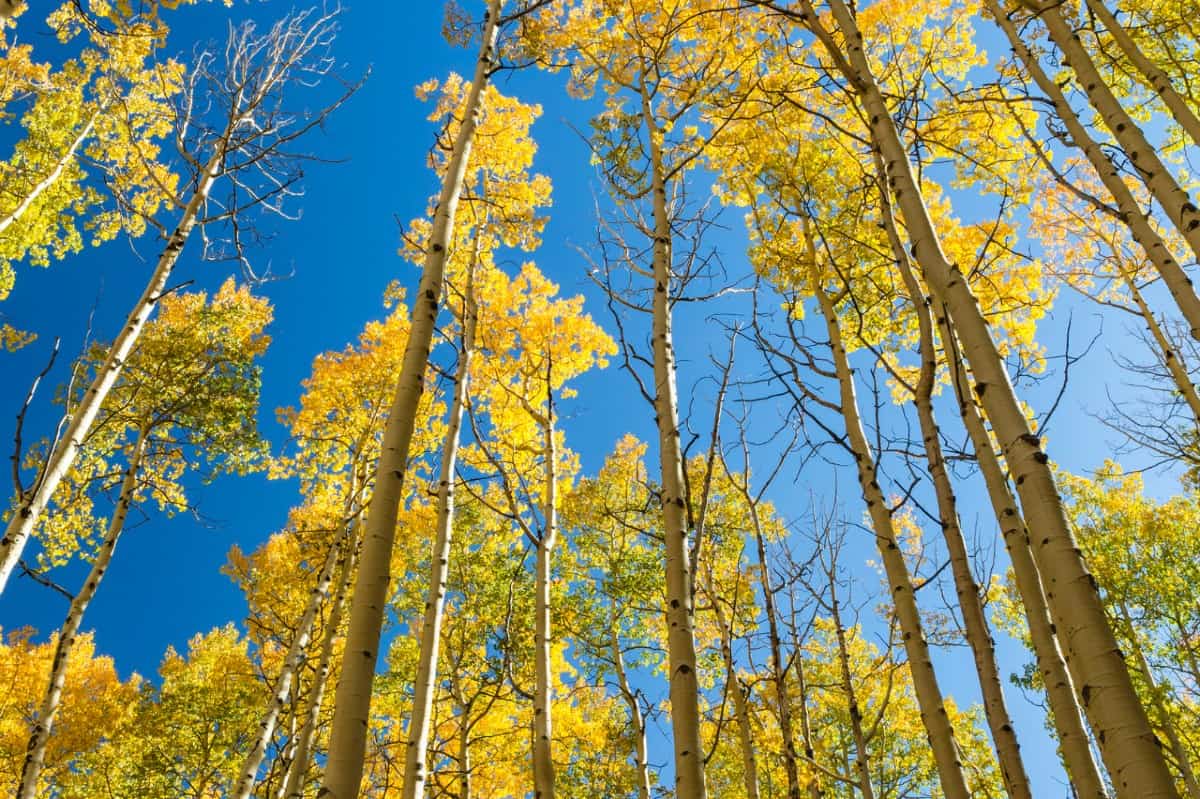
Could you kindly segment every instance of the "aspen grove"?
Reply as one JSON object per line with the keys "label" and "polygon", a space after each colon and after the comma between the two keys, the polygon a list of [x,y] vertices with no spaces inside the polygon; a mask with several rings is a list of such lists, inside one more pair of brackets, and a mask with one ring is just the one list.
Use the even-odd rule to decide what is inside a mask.
{"label": "aspen grove", "polygon": [[1200,147],[1200,7],[1192,0],[503,0],[293,5],[274,0],[19,0],[0,3],[0,434],[10,444],[10,494],[0,524],[0,795],[23,799],[1001,799],[1200,799]]}

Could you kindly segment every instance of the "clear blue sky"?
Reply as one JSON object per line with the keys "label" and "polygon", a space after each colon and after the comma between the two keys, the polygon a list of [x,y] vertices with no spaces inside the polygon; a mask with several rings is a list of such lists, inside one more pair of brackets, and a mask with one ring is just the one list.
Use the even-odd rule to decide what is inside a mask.
{"label": "clear blue sky", "polygon": [[[365,86],[305,148],[328,158],[346,158],[345,164],[314,164],[306,172],[302,222],[283,225],[269,249],[254,253],[258,266],[293,275],[261,287],[275,304],[274,343],[265,360],[262,426],[272,441],[283,440],[273,409],[294,403],[315,354],[351,343],[367,320],[380,316],[383,289],[395,278],[415,286],[416,270],[397,257],[398,223],[423,213],[435,185],[424,159],[434,132],[411,88],[428,78],[471,69],[473,54],[446,46],[440,34],[442,10],[439,2],[359,2],[348,4],[337,49],[348,77],[373,69]],[[190,636],[243,616],[242,596],[219,570],[233,543],[248,551],[285,523],[287,510],[299,500],[294,484],[251,477],[196,488],[192,494],[206,522],[155,515],[128,533],[84,624],[95,631],[99,650],[114,656],[121,671],[153,675],[167,645],[182,648]],[[110,339],[150,271],[124,242],[114,242],[43,270],[19,266],[15,292],[0,309],[9,323],[41,333],[41,341],[15,355],[0,355],[0,440],[6,441],[28,382],[41,366],[54,335],[61,335],[66,356],[76,352],[93,304],[95,336]],[[555,203],[537,263],[569,293],[587,292],[592,314],[608,326],[607,313],[585,276],[585,263],[573,247],[593,240],[593,193],[601,190],[575,129],[586,129],[587,108],[565,96],[562,77],[528,71],[499,77],[500,89],[542,104],[545,113],[533,130],[541,149],[535,168],[553,178]],[[616,367],[584,378],[566,424],[570,445],[582,454],[585,471],[594,471],[619,436],[628,431],[652,441],[652,414]],[[1051,438],[1051,455],[1073,470],[1094,467],[1106,454],[1109,437],[1079,410],[1099,407],[1093,374],[1107,359],[1102,347],[1092,355],[1064,400]],[[707,353],[725,351],[720,327],[705,320],[706,309],[686,308],[676,323],[684,399],[696,380],[709,373]],[[0,599],[0,627],[32,625],[46,634],[59,624],[66,604],[57,596],[21,578]],[[1010,694],[1033,776],[1047,798],[1068,795],[1058,781],[1053,747],[1042,728],[1042,713],[1014,690]],[[172,49],[186,52],[196,39],[221,36],[224,19],[250,13],[268,20],[279,2],[223,10],[218,4],[178,12]],[[833,472],[811,465],[797,485],[782,480],[772,495],[784,513],[802,513],[810,491],[831,491]],[[938,656],[945,685],[964,705],[975,699],[969,661],[962,650]],[[225,266],[199,263],[195,243],[186,248],[178,277],[212,289],[229,274]],[[727,231],[716,240],[733,275],[746,272],[739,213],[726,214]],[[991,536],[990,516],[978,490],[964,490],[963,526]],[[849,471],[839,477],[841,500],[849,517],[857,521],[862,506]],[[1060,348],[1069,303],[1046,324],[1048,350]],[[53,423],[45,392],[28,425],[40,435]],[[1076,343],[1097,327],[1090,308],[1076,308]],[[1001,641],[1007,673],[1026,658],[1011,642]],[[25,40],[46,37],[31,12],[21,22]],[[143,258],[153,260],[157,245],[148,238],[134,243]],[[1034,401],[1048,404],[1057,386],[1044,386],[1033,392]],[[71,587],[80,580],[77,568],[55,576]],[[754,378],[757,367],[748,362],[741,375]],[[707,427],[708,411],[701,405],[699,426]],[[65,358],[51,383],[61,382]]]}

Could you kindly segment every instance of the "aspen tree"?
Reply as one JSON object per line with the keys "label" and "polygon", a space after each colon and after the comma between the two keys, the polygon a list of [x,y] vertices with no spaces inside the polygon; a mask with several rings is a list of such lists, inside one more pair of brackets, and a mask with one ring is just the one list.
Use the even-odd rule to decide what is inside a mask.
{"label": "aspen tree", "polygon": [[993,423],[1016,482],[1030,528],[1038,532],[1034,552],[1058,630],[1081,678],[1078,687],[1109,772],[1121,796],[1173,797],[1176,793],[1159,744],[1138,699],[1097,593],[1067,525],[1047,456],[1018,402],[1002,360],[978,304],[957,266],[947,260],[889,109],[873,77],[853,15],[842,0],[829,0],[836,26],[842,34],[844,46],[826,29],[808,0],[801,0],[804,17],[860,100],[868,118],[873,141],[885,164],[888,186],[902,215],[915,258],[936,301],[944,303],[976,379],[975,391]]}
{"label": "aspen tree", "polygon": [[[296,189],[289,188],[299,177],[295,159],[282,151],[321,123],[348,95],[318,112],[303,117],[287,114],[283,102],[295,86],[311,85],[313,79],[329,71],[329,63],[319,60],[335,33],[334,15],[300,11],[278,22],[261,36],[251,23],[233,29],[228,43],[229,71],[245,71],[246,85],[239,91],[229,92],[211,67],[213,55],[202,53],[191,75],[175,122],[186,162],[192,170],[190,189],[172,200],[181,210],[145,287],[87,389],[75,404],[30,490],[19,496],[0,542],[0,592],[4,589],[48,501],[75,461],[81,447],[149,321],[168,289],[167,284],[194,229],[211,226],[213,235],[221,223],[235,223],[257,206],[267,213],[278,212],[278,203]],[[239,199],[220,211],[210,210],[213,189],[221,179],[237,175]],[[196,110],[210,101],[222,114],[211,129]],[[245,258],[238,244],[237,257]]]}
{"label": "aspen tree", "polygon": [[327,764],[319,796],[334,799],[353,799],[360,791],[372,688],[384,613],[391,579],[390,568],[396,524],[418,406],[424,389],[423,381],[443,290],[445,265],[453,239],[455,220],[469,166],[474,134],[481,114],[484,89],[497,64],[496,47],[501,23],[501,0],[488,0],[474,75],[461,111],[460,123],[445,170],[420,282],[412,307],[412,320],[374,480],[374,490],[364,526],[364,542],[350,606],[349,623],[340,680],[336,692]]}
{"label": "aspen tree", "polygon": [[840,405],[864,500],[874,528],[876,541],[888,580],[890,598],[896,610],[922,717],[934,755],[941,785],[948,799],[967,799],[970,795],[959,757],[953,729],[934,670],[915,597],[912,580],[893,523],[891,510],[878,482],[876,466],[858,408],[853,375],[843,343],[834,302],[827,293],[817,257],[816,245],[806,227],[807,255],[812,291],[816,295],[829,338],[839,387]]}

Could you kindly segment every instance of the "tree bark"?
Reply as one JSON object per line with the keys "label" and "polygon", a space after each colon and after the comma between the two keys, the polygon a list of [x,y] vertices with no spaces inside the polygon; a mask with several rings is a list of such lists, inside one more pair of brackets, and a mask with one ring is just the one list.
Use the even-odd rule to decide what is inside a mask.
{"label": "tree bark", "polygon": [[677,799],[707,799],[700,733],[699,693],[694,636],[694,621],[686,517],[686,497],[678,417],[676,377],[672,330],[671,288],[672,274],[672,229],[667,207],[665,171],[659,133],[644,86],[641,95],[643,121],[647,129],[650,152],[651,196],[653,211],[653,277],[654,281],[652,337],[656,422],[660,447],[661,497],[665,536],[669,682]]}
{"label": "tree bark", "polygon": [[548,405],[543,426],[544,491],[543,528],[537,542],[535,586],[535,682],[533,728],[533,762],[535,799],[555,799],[555,771],[552,756],[552,715],[553,693],[551,658],[552,624],[550,595],[552,556],[558,533],[557,458],[554,411],[550,393],[552,384],[547,380]]}
{"label": "tree bark", "polygon": [[62,479],[69,472],[104,402],[166,289],[166,285],[182,250],[199,217],[220,171],[224,151],[220,150],[206,164],[195,189],[165,247],[161,252],[146,287],[109,349],[93,380],[69,415],[69,422],[41,468],[34,486],[23,496],[17,498],[17,505],[0,540],[0,594],[18,563],[32,532]]}
{"label": "tree bark", "polygon": [[1005,34],[1013,50],[1042,92],[1049,98],[1073,143],[1086,157],[1116,204],[1119,217],[1128,227],[1133,238],[1159,273],[1189,326],[1193,337],[1200,338],[1200,300],[1189,277],[1167,247],[1163,239],[1152,226],[1134,195],[1109,157],[1080,121],[1059,85],[1046,74],[1040,63],[1021,38],[1016,28],[997,0],[985,0],[985,7]]}
{"label": "tree bark", "polygon": [[1052,41],[1059,47],[1064,61],[1074,71],[1077,81],[1088,97],[1090,103],[1131,161],[1138,176],[1188,243],[1196,258],[1200,260],[1200,212],[1189,196],[1162,162],[1138,125],[1126,112],[1103,79],[1090,55],[1063,15],[1058,5],[1022,0],[1025,5],[1032,8],[1045,25]]}
{"label": "tree bark", "polygon": [[843,343],[835,307],[823,288],[821,276],[817,267],[815,249],[810,242],[809,251],[811,284],[825,321],[840,389],[840,403],[848,440],[856,462],[860,487],[866,503],[890,589],[891,600],[897,613],[922,721],[928,735],[943,792],[948,799],[969,799],[970,795],[959,756],[952,725],[945,708],[943,697],[932,663],[907,564],[896,537],[890,510],[876,476],[876,467],[858,408],[853,375]]}
{"label": "tree bark", "polygon": [[482,102],[483,91],[493,68],[500,20],[501,0],[489,0],[479,56],[437,205],[421,280],[413,304],[411,325],[395,396],[385,430],[364,532],[363,550],[350,606],[349,623],[341,676],[336,692],[333,721],[325,774],[318,796],[333,799],[352,799],[358,795],[362,776],[374,674],[391,577],[390,570],[396,523],[418,406],[424,387],[423,381],[443,289],[444,270]]}
{"label": "tree bark", "polygon": [[912,400],[917,412],[928,470],[934,486],[943,537],[946,543],[966,638],[972,652],[988,725],[1007,794],[1012,799],[1032,799],[1032,791],[1004,694],[996,658],[995,644],[986,616],[979,586],[974,577],[967,548],[958,517],[956,496],[947,471],[932,401],[937,369],[937,356],[932,319],[921,288],[899,237],[883,177],[882,163],[877,156],[881,194],[881,213],[896,265],[901,275],[918,322],[920,369]]}
{"label": "tree bark", "polygon": [[67,676],[69,656],[74,645],[85,613],[110,565],[136,491],[142,462],[148,445],[149,429],[143,428],[139,433],[123,479],[119,495],[106,535],[97,552],[84,584],[72,601],[58,636],[49,679],[37,717],[33,723],[16,795],[17,799],[35,799],[38,795],[38,780],[44,765],[47,747],[57,713],[60,707]]}
{"label": "tree bark", "polygon": [[1159,96],[1170,112],[1176,123],[1180,125],[1195,144],[1200,145],[1200,119],[1187,102],[1175,89],[1168,75],[1143,53],[1129,33],[1108,8],[1103,0],[1086,0],[1087,8],[1097,17],[1116,43],[1121,52],[1142,75],[1153,91]]}
{"label": "tree bark", "polygon": [[308,709],[282,789],[279,795],[280,799],[302,799],[306,776],[311,759],[324,697],[327,687],[335,643],[349,592],[361,542],[359,537],[361,511],[354,521],[354,527],[349,556],[344,562],[338,581],[338,588],[327,620],[320,653],[315,670]]}
{"label": "tree bark", "polygon": [[845,628],[841,617],[840,606],[836,591],[836,577],[831,571],[830,578],[830,604],[838,650],[838,657],[843,690],[846,696],[855,748],[855,764],[859,779],[859,787],[864,799],[875,799],[874,792],[870,776],[870,760],[867,740],[863,727],[863,719],[855,688],[850,662]]}
{"label": "tree bark", "polygon": [[1173,344],[1151,309],[1133,277],[1122,270],[1122,276],[1138,309],[1159,350],[1159,356],[1172,378],[1179,393],[1187,404],[1196,427],[1200,430],[1200,397],[1178,350]]}
{"label": "tree bark", "polygon": [[[612,641],[613,661],[620,691],[629,709],[630,721],[635,737],[635,766],[637,770],[638,799],[652,799],[648,760],[648,749],[645,722],[637,695],[631,687],[624,664],[619,638],[614,626],[612,633]],[[756,795],[749,799],[758,799]]]}
{"label": "tree bark", "polygon": [[905,149],[883,97],[872,76],[854,18],[843,0],[828,0],[846,41],[849,59],[845,74],[863,101],[875,145],[885,161],[889,186],[904,217],[913,251],[934,299],[944,303],[977,380],[975,389],[996,430],[1015,481],[1031,528],[1040,536],[1032,551],[1045,582],[1047,599],[1071,659],[1076,662],[1085,709],[1111,775],[1121,796],[1155,799],[1177,796],[1162,750],[1138,698],[1097,591],[1070,530],[1048,460],[1017,398],[984,316],[961,271],[947,259],[917,183]]}
{"label": "tree bark", "polygon": [[[1042,678],[1065,765],[1078,799],[1108,799],[1108,790],[1095,760],[1070,671],[1059,645],[1047,605],[1041,580],[1030,546],[1030,536],[982,418],[968,391],[966,374],[956,357],[947,354],[951,381],[962,418],[976,456],[1013,570],[1014,579],[1023,606],[1037,665]],[[940,313],[940,332],[944,346],[951,352],[955,352],[953,333],[948,327],[945,313]]]}
{"label": "tree bark", "polygon": [[425,793],[429,736],[438,671],[438,662],[453,530],[455,468],[463,416],[469,392],[470,364],[474,354],[478,319],[474,275],[477,262],[471,262],[462,309],[462,343],[454,380],[454,391],[447,419],[447,428],[443,442],[438,488],[437,521],[420,643],[411,717],[409,727],[402,795],[403,799],[420,799]]}
{"label": "tree bark", "polygon": [[13,211],[0,218],[0,237],[13,224],[17,222],[41,196],[59,180],[66,169],[74,160],[79,149],[92,132],[100,112],[98,109],[89,118],[84,127],[72,142],[49,173],[30,190]]}

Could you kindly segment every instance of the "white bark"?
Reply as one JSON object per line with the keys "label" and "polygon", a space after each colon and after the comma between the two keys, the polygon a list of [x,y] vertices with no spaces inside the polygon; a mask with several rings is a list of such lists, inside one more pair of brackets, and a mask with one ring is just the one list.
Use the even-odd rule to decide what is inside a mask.
{"label": "white bark", "polygon": [[99,109],[91,115],[83,128],[45,177],[33,186],[17,206],[8,214],[0,217],[0,237],[13,224],[19,221],[40,197],[59,180],[66,169],[75,159],[78,151],[86,139],[90,137],[100,113]]}
{"label": "white bark", "polygon": [[1121,52],[1140,73],[1166,106],[1174,119],[1184,130],[1196,145],[1200,145],[1200,119],[1188,103],[1175,89],[1168,75],[1143,53],[1124,26],[1119,22],[1103,0],[1086,0],[1087,6],[1113,38]]}
{"label": "white bark", "polygon": [[455,377],[454,389],[442,449],[438,488],[437,518],[420,643],[411,717],[409,726],[405,768],[401,796],[405,799],[420,799],[425,794],[429,737],[438,672],[438,662],[453,530],[455,469],[463,417],[469,392],[470,366],[475,348],[477,317],[477,307],[474,295],[474,271],[476,264],[472,263],[468,274],[461,317],[462,341]]}
{"label": "white bark", "polygon": [[336,691],[333,723],[326,768],[320,796],[329,799],[354,799],[360,790],[373,683],[384,614],[391,580],[390,570],[396,524],[414,426],[443,288],[444,270],[481,107],[483,90],[494,66],[501,7],[501,0],[489,0],[479,56],[463,111],[463,117],[446,170],[430,236],[424,270],[413,302],[411,326],[395,396],[385,430],[365,526],[363,551],[350,606],[349,625],[340,680]]}
{"label": "white bark", "polygon": [[846,696],[853,738],[855,745],[855,764],[858,775],[858,784],[864,799],[876,799],[870,775],[870,759],[867,739],[863,726],[863,716],[858,700],[851,668],[845,628],[843,624],[837,594],[836,573],[830,569],[830,606],[838,649],[838,657],[843,691]]}
{"label": "white bark", "polygon": [[1159,273],[1189,326],[1193,337],[1200,338],[1200,301],[1190,278],[1173,256],[1162,238],[1149,222],[1133,193],[1100,145],[1090,134],[1075,113],[1060,86],[1047,75],[1034,55],[1023,42],[1016,28],[997,0],[985,0],[985,8],[1004,32],[1015,53],[1040,89],[1050,100],[1071,139],[1089,161],[1112,198],[1122,221],[1128,226],[1133,238]]}
{"label": "white bark", "polygon": [[95,377],[71,412],[66,429],[51,450],[32,489],[24,496],[20,497],[0,541],[0,593],[2,593],[20,558],[31,534],[59,484],[70,469],[100,410],[165,290],[167,282],[186,242],[198,219],[220,170],[223,154],[221,150],[205,165],[197,186],[184,210],[176,227],[158,259],[154,270],[143,292],[111,346]]}
{"label": "white bark", "polygon": [[557,541],[558,521],[557,453],[553,402],[549,380],[547,386],[547,405],[543,428],[544,441],[542,455],[544,462],[543,528],[537,542],[535,588],[535,682],[533,728],[533,762],[535,799],[555,799],[555,771],[552,756],[552,716],[553,694],[551,659],[552,627],[550,587],[553,549]]}
{"label": "white bark", "polygon": [[618,679],[618,686],[629,710],[630,723],[635,739],[635,766],[637,773],[638,799],[651,799],[651,790],[645,722],[637,694],[631,687],[625,667],[619,637],[616,631],[614,622],[611,636],[614,668]]}
{"label": "white bark", "polygon": [[1155,799],[1177,796],[1162,750],[1137,696],[1096,589],[1069,528],[1048,460],[1017,399],[985,318],[962,273],[946,257],[889,110],[871,73],[853,15],[842,0],[829,0],[835,18],[844,35],[849,62],[845,74],[863,102],[874,142],[884,159],[888,183],[903,216],[915,258],[935,299],[944,303],[977,381],[975,389],[992,422],[1014,476],[1030,528],[1039,536],[1033,549],[1057,628],[1081,677],[1078,687],[1109,772],[1121,796]]}
{"label": "white bark", "polygon": [[47,747],[66,683],[69,657],[74,645],[85,613],[110,565],[138,485],[139,475],[148,442],[148,431],[143,429],[139,434],[125,472],[117,502],[104,540],[96,553],[90,570],[84,584],[71,602],[67,615],[59,631],[49,679],[37,717],[34,721],[16,795],[17,799],[35,799],[38,795],[38,780],[45,761]]}

